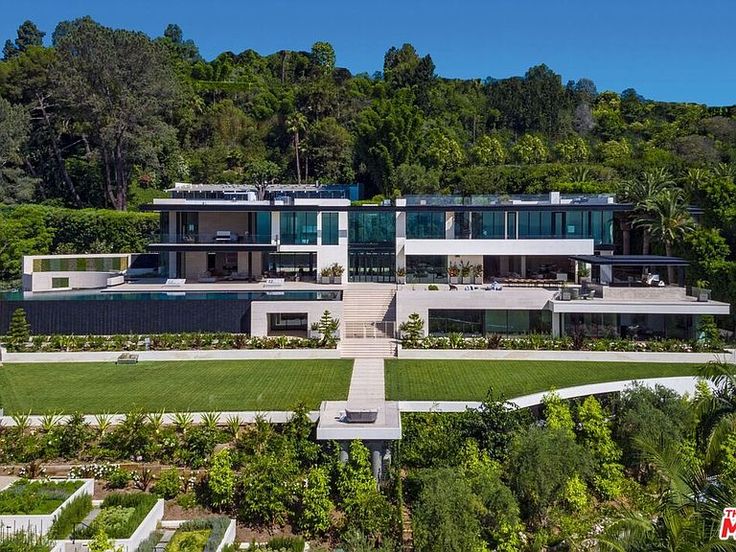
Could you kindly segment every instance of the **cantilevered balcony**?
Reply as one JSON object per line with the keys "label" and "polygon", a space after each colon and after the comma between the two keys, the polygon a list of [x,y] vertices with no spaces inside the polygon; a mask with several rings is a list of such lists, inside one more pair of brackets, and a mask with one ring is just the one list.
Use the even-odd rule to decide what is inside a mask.
{"label": "cantilevered balcony", "polygon": [[276,251],[277,245],[270,234],[254,234],[246,232],[239,233],[227,230],[223,230],[212,233],[165,233],[157,235],[154,242],[148,245],[149,251]]}

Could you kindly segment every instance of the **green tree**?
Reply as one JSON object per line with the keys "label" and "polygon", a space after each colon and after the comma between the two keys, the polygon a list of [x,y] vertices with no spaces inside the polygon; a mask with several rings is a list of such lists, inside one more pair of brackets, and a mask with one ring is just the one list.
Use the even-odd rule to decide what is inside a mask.
{"label": "green tree", "polygon": [[544,409],[546,424],[550,429],[564,432],[568,437],[575,438],[574,425],[571,410],[568,403],[560,398],[559,394],[553,391],[544,395],[542,402]]}
{"label": "green tree", "polygon": [[590,149],[586,141],[578,135],[572,135],[556,144],[555,149],[560,160],[566,163],[579,163],[586,162],[590,156]]}
{"label": "green tree", "polygon": [[464,552],[482,549],[481,526],[479,518],[483,505],[466,481],[453,468],[443,468],[423,473],[420,478],[421,490],[413,506],[412,513],[412,525],[414,545],[418,552]]}
{"label": "green tree", "polygon": [[88,143],[98,149],[102,160],[106,198],[115,209],[124,210],[127,205],[128,190],[134,164],[142,162],[155,163],[161,153],[157,149],[173,131],[163,117],[174,107],[178,92],[178,84],[164,50],[141,33],[106,28],[90,21],[81,21],[58,41],[58,61],[55,71],[60,99],[72,110],[77,121],[84,128]]}
{"label": "green tree", "polygon": [[417,163],[405,163],[396,167],[390,179],[390,186],[392,190],[402,194],[426,194],[438,193],[440,190],[440,171],[435,169],[428,169],[422,165]]}
{"label": "green tree", "polygon": [[336,335],[339,329],[340,323],[339,319],[335,319],[328,310],[325,310],[317,324],[317,329],[321,336],[320,339],[322,346],[329,348],[335,347],[338,339]]}
{"label": "green tree", "polygon": [[8,60],[26,51],[33,46],[42,46],[43,38],[46,34],[39,30],[37,26],[30,20],[26,20],[17,28],[17,37],[14,43],[10,40],[7,40],[3,49],[4,59]]}
{"label": "green tree", "polygon": [[210,468],[207,474],[208,499],[210,504],[217,510],[221,511],[229,509],[232,504],[235,485],[235,476],[232,466],[232,462],[230,453],[226,448],[217,452],[213,455]]}
{"label": "green tree", "polygon": [[329,482],[325,468],[313,467],[307,473],[299,493],[296,517],[297,527],[308,536],[314,536],[324,534],[331,526],[331,516],[334,506],[330,498]]}
{"label": "green tree", "polygon": [[464,163],[465,159],[465,155],[461,146],[455,139],[441,132],[430,132],[426,139],[427,145],[424,151],[423,157],[430,166],[443,170],[454,169]]}
{"label": "green tree", "polygon": [[295,112],[287,118],[285,122],[287,131],[292,137],[292,142],[294,150],[297,178],[297,183],[301,184],[300,147],[300,140],[301,134],[305,131],[307,124],[307,120],[305,116],[299,112]]}
{"label": "green tree", "polygon": [[647,223],[654,221],[655,215],[652,210],[654,201],[667,190],[671,189],[674,183],[668,171],[664,169],[644,172],[640,178],[621,182],[618,192],[621,201],[633,204],[633,217],[632,224],[641,226],[644,231],[642,239],[642,255],[648,255],[652,235]]}
{"label": "green tree", "polygon": [[316,66],[322,71],[327,74],[331,73],[335,69],[336,57],[334,49],[329,42],[318,41],[313,44],[311,50],[311,57]]}
{"label": "green tree", "polygon": [[403,342],[412,347],[416,347],[420,341],[424,336],[424,321],[417,312],[409,315],[408,320],[402,323],[399,327],[401,333],[402,341]]}
{"label": "green tree", "polygon": [[621,456],[621,451],[613,439],[611,427],[601,406],[594,396],[588,396],[577,409],[577,416],[580,426],[580,442],[590,453],[595,466],[594,484],[598,492],[606,498],[616,498],[620,493],[623,480],[623,466],[619,463]]}
{"label": "green tree", "polygon": [[18,308],[13,311],[9,327],[8,336],[14,347],[18,348],[29,341],[31,333],[30,325],[27,320],[25,310],[21,308]]}
{"label": "green tree", "polygon": [[585,477],[589,470],[589,453],[571,437],[567,431],[533,426],[517,434],[512,442],[509,455],[508,466],[511,487],[519,500],[522,510],[534,523],[539,524],[545,520],[551,508],[564,497],[564,491],[569,480],[576,475]]}
{"label": "green tree", "polygon": [[309,142],[308,149],[312,169],[321,182],[327,183],[334,182],[352,182],[355,177],[353,166],[353,151],[354,139],[350,132],[333,117],[328,117],[318,121],[311,126],[309,132]]}
{"label": "green tree", "polygon": [[506,161],[507,157],[506,151],[501,141],[497,137],[485,135],[480,137],[471,150],[471,157],[475,163],[482,165],[489,166],[501,165]]}
{"label": "green tree", "polygon": [[538,136],[529,134],[524,134],[511,149],[514,156],[521,164],[535,164],[544,163],[548,157],[548,150],[542,139]]}
{"label": "green tree", "polygon": [[29,202],[33,196],[36,180],[27,176],[22,168],[23,158],[21,151],[28,139],[30,127],[30,118],[28,112],[21,106],[14,106],[0,96],[0,203],[14,203]]}

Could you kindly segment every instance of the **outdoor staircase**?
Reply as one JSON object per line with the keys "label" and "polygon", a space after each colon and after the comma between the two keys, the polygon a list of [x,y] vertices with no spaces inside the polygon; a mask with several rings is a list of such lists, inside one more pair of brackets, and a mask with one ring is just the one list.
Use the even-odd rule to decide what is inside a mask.
{"label": "outdoor staircase", "polygon": [[382,358],[396,356],[396,344],[394,339],[396,331],[396,290],[394,285],[388,284],[350,284],[343,290],[343,308],[340,349],[342,357],[351,358]]}

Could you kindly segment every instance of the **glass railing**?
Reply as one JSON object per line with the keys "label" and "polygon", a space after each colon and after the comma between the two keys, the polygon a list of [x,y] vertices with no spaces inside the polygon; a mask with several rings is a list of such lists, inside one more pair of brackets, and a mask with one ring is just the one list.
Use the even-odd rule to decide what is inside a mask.
{"label": "glass railing", "polygon": [[282,233],[280,237],[280,243],[283,245],[317,245],[317,232],[302,232],[300,233]]}
{"label": "glass railing", "polygon": [[159,243],[184,244],[212,244],[229,243],[252,244],[268,244],[272,243],[271,234],[253,234],[246,232],[241,233],[228,231],[219,231],[214,233],[192,233],[178,234],[164,233],[156,235],[154,238]]}

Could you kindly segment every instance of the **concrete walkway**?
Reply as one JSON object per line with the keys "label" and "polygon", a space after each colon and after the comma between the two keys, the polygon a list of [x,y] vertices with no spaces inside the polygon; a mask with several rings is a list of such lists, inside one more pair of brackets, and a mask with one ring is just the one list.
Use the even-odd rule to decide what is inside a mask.
{"label": "concrete walkway", "polygon": [[[694,393],[699,378],[690,376],[680,377],[652,378],[637,380],[626,380],[583,385],[554,390],[562,399],[569,399],[591,395],[620,392],[632,385],[635,381],[647,387],[654,387],[658,385],[671,389],[681,394],[688,393]],[[473,401],[399,401],[399,408],[401,412],[463,412],[467,409],[476,409],[481,406],[481,402]],[[546,391],[507,399],[521,408],[526,408],[540,405],[544,396],[550,391]]]}
{"label": "concrete walkway", "polygon": [[369,403],[373,404],[385,402],[385,396],[384,361],[382,358],[356,358],[354,362],[348,398],[348,402],[352,404],[361,403]]}
{"label": "concrete walkway", "polygon": [[[238,418],[241,424],[247,424],[254,423],[257,418],[261,417],[271,423],[277,424],[286,423],[292,415],[292,411],[227,411],[225,412],[216,412],[219,416],[218,425],[224,425],[228,419]],[[209,413],[201,412],[192,412],[190,413],[180,413],[190,415],[193,424],[201,424]],[[33,415],[28,417],[28,423],[30,427],[40,427],[43,415]],[[163,425],[174,425],[176,421],[176,413],[163,413]],[[108,417],[112,425],[117,425],[123,422],[125,414],[113,414]],[[15,422],[11,416],[2,416],[0,420],[0,426],[16,426]],[[92,415],[84,415],[85,421],[92,426],[98,426],[98,416]],[[319,411],[309,411],[309,417],[314,423],[319,417]],[[69,416],[61,416],[58,423],[65,423]]]}

